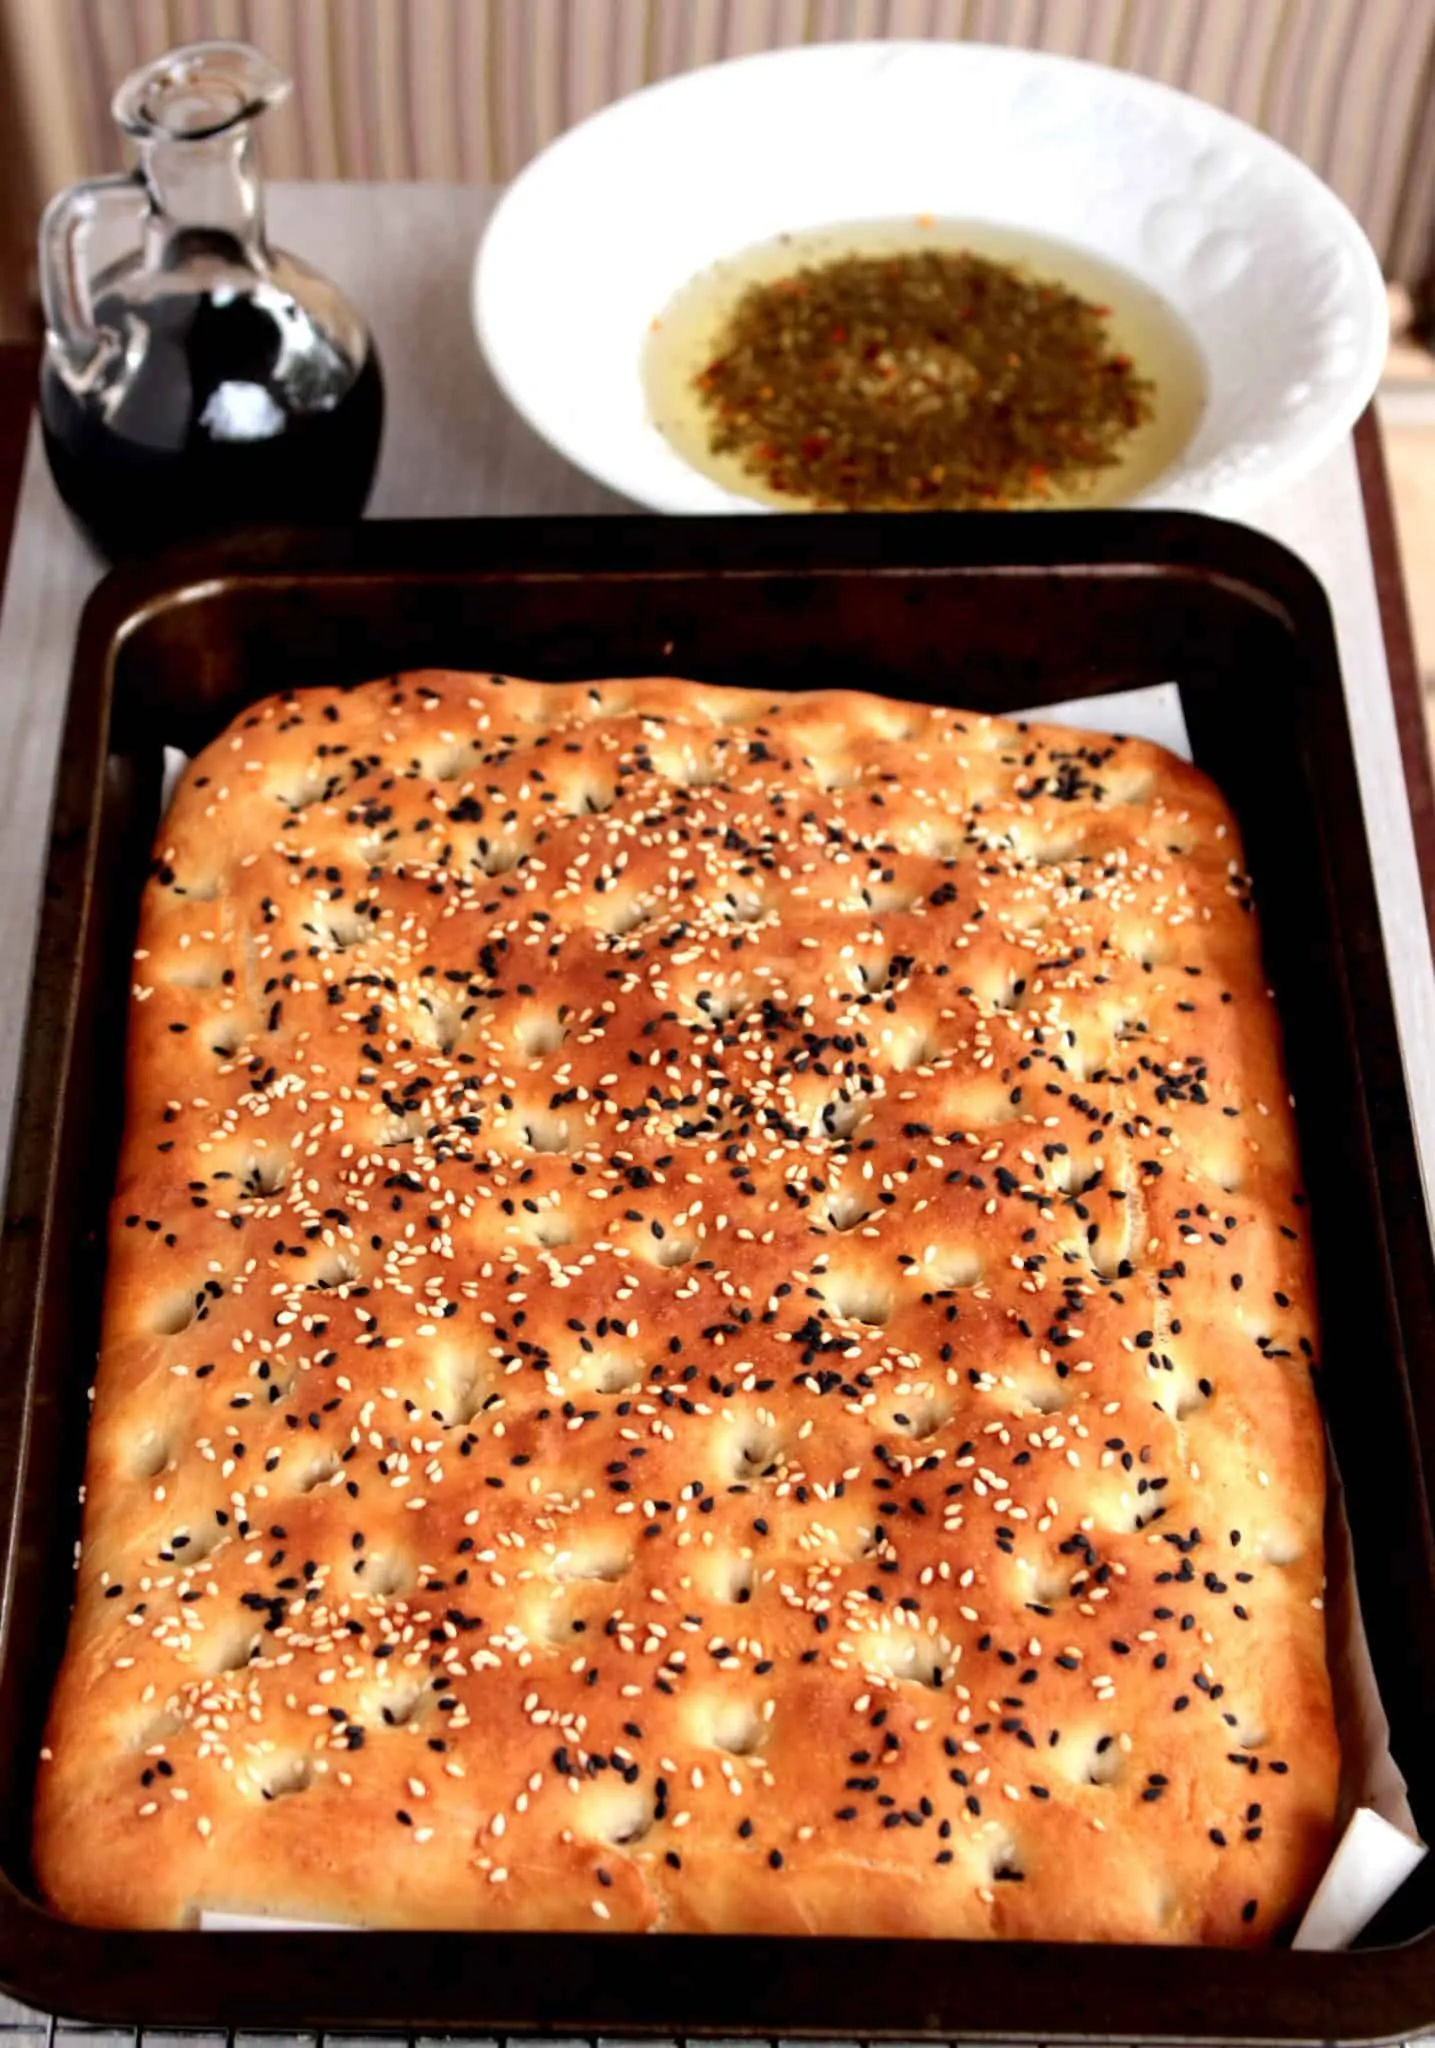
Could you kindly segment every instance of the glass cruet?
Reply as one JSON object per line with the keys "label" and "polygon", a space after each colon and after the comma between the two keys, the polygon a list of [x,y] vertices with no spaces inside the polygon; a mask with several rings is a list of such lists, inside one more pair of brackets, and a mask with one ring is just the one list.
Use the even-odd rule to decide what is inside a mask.
{"label": "glass cruet", "polygon": [[[112,560],[199,533],[256,525],[338,522],[359,516],[372,483],[382,428],[384,387],[373,343],[360,317],[335,285],[300,261],[268,246],[250,124],[289,92],[290,80],[258,51],[242,43],[212,40],[176,49],[128,76],[111,103],[115,119],[138,151],[135,170],[82,183],[56,196],[41,221],[39,253],[47,336],[40,384],[45,447],[58,490],[78,522]],[[91,237],[139,214],[140,245],[91,275],[86,260]]]}

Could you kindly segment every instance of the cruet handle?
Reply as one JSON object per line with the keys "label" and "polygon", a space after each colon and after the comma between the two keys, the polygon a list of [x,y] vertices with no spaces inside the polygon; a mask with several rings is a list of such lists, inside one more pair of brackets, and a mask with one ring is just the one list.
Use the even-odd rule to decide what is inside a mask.
{"label": "cruet handle", "polygon": [[125,335],[96,327],[85,262],[85,251],[91,228],[102,211],[117,207],[121,197],[132,210],[144,205],[144,184],[136,173],[119,173],[82,182],[57,194],[44,210],[39,233],[39,275],[49,349],[63,375],[75,384],[92,382],[99,368],[124,346]]}

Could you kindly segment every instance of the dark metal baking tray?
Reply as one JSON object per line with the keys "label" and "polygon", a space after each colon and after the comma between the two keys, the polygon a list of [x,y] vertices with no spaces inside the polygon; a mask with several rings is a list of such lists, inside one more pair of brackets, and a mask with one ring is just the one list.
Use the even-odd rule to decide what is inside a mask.
{"label": "dark metal baking tray", "polygon": [[1037,1945],[719,1937],[104,1933],[64,1924],[37,1903],[27,1850],[36,1747],[62,1643],[116,1143],[129,949],[161,793],[161,744],[197,749],[250,700],[284,686],[350,680],[425,664],[496,668],[543,678],[666,672],[775,688],[846,685],[993,710],[1175,679],[1198,760],[1222,785],[1244,828],[1287,1045],[1315,1220],[1325,1339],[1324,1400],[1343,1473],[1372,1651],[1417,1819],[1435,1829],[1435,1566],[1426,1490],[1435,1462],[1435,1275],[1329,613],[1316,580],[1281,548],[1244,530],[1188,516],[1060,516],[378,524],[335,537],[259,536],[112,576],[92,598],[82,622],[62,755],[0,1265],[0,1529],[5,1543],[0,1635],[0,1983],[31,2003],[126,2023],[613,2034],[1305,2042],[1404,2039],[1435,2026],[1435,1872],[1415,1876],[1354,1953],[1330,1955]]}

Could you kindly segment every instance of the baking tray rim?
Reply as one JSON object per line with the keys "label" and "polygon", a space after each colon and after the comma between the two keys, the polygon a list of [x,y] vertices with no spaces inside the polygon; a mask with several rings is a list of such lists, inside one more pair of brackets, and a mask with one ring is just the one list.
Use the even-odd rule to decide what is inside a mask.
{"label": "baking tray rim", "polygon": [[[1278,616],[1339,674],[1327,600],[1311,570],[1269,538],[1194,514],[1068,514],[1058,523],[1063,559],[1049,559],[1054,523],[1040,516],[946,515],[915,522],[845,517],[783,521],[616,519],[389,521],[330,535],[267,534],[175,553],[107,576],[82,614],[62,756],[61,781],[102,757],[112,732],[116,660],[126,640],[155,612],[212,596],[228,584],[341,584],[375,578],[408,582],[766,577],[1026,575],[1041,578],[1195,574]],[[250,1984],[242,2015],[252,2023],[287,2023],[289,2007],[265,2001],[262,1964],[279,1941],[313,1957],[312,1987],[343,1980],[355,1961],[354,1935],[103,1931],[77,1927],[36,1904],[0,1870],[0,1979],[26,1990],[33,1943],[60,1935],[74,1952],[43,1986],[55,2003],[81,2016],[113,2017],[112,1971],[166,1981],[175,1957],[204,1955],[234,1989]],[[641,1942],[644,1977],[658,1992],[706,1949],[726,1982],[741,1977],[742,1954],[798,1947],[823,1958],[820,1976],[840,1989],[844,1961],[869,1944],[807,1937],[686,1936],[660,1964],[646,1936],[389,1932],[382,1946],[392,1975],[403,1976],[402,1954],[468,1962],[461,1979],[490,1967],[473,1956],[491,1944],[532,1956],[528,1987],[542,1983],[542,1960],[580,1951],[610,1959]],[[1124,1973],[1147,1979],[1196,1954],[1218,2002],[1244,2007],[1262,1970],[1283,1952],[882,1940],[872,1945],[900,1972],[938,1952],[981,1960],[1016,1987],[1059,1977],[1078,2011],[1083,1980]],[[1404,2039],[1435,2021],[1435,1926],[1400,1946],[1289,1960],[1346,2041]],[[91,914],[103,776],[92,773],[92,811],[81,839],[52,832],[32,1004],[45,963],[45,943],[64,925],[77,937]],[[828,2015],[809,2023],[801,2013],[743,2017],[740,1998],[726,2016],[685,2032],[763,2031],[819,2037],[841,2032]],[[1329,2025],[1307,2035],[1282,2031],[1194,2033],[1172,2006],[1168,2030],[1143,2028],[1145,2039],[1333,2039]],[[35,1165],[22,1128],[39,1034],[26,1030],[10,1189]],[[550,2009],[499,2023],[507,2031],[590,2029],[573,2005],[555,1999]],[[1079,2027],[963,2027],[964,2039],[1094,2038]],[[863,2028],[864,2038],[942,2032],[941,2016],[907,2012],[893,2029]],[[37,1277],[44,1267],[55,1190],[45,1172],[42,1227],[28,1263]],[[0,1615],[0,1655],[6,1652],[15,1559],[12,1519]],[[17,1316],[13,1295],[4,1303],[0,1331],[37,1330],[39,1299]],[[214,2007],[179,1996],[155,2009],[176,2024]],[[625,2032],[668,2032],[661,1997],[650,2015],[624,2017]],[[68,1007],[52,1064],[67,1066],[74,1012]],[[5,1273],[11,1271],[17,1205],[7,1200]],[[573,565],[590,547],[600,526],[607,562]],[[355,2005],[341,1999],[326,2024],[355,2025]],[[464,2023],[446,1997],[433,2010],[436,2025]],[[890,541],[899,526],[903,543],[873,560],[872,538]],[[1391,1008],[1384,955],[1378,943],[1383,1007]],[[88,749],[82,744],[85,715],[95,715]],[[417,2012],[383,2024],[423,2025]],[[79,1000],[77,967],[68,993]]]}

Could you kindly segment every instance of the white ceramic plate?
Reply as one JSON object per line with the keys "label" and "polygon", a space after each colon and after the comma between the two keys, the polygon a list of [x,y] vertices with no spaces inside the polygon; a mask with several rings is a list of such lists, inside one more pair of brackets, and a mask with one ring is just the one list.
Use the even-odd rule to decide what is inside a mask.
{"label": "white ceramic plate", "polygon": [[671,513],[762,509],[698,472],[670,447],[648,417],[640,365],[650,323],[687,279],[713,262],[789,230],[914,214],[993,221],[1086,248],[1153,286],[1185,322],[1204,356],[1209,393],[1201,423],[1182,456],[1137,502],[1230,511],[1299,478],[1347,432],[1374,390],[1388,342],[1385,292],[1375,255],[1352,216],[1311,171],[1256,131],[1190,97],[1127,73],[1019,49],[963,43],[837,43],[777,51],[692,72],[619,101],[564,135],[522,172],[495,211],[475,260],[471,301],[480,342],[504,393],[541,435],[592,476],[648,506]]}

